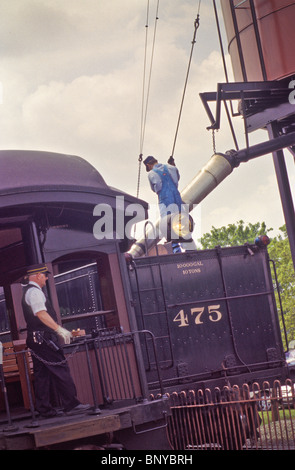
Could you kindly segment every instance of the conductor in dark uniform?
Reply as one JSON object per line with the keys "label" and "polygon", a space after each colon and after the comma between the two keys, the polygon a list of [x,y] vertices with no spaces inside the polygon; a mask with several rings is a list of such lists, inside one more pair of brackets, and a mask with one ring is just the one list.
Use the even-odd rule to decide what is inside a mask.
{"label": "conductor in dark uniform", "polygon": [[91,407],[88,405],[84,405],[79,402],[76,395],[76,388],[72,378],[59,340],[62,340],[65,344],[69,344],[71,339],[71,333],[64,328],[58,325],[56,313],[52,305],[45,295],[42,289],[46,284],[49,272],[45,264],[30,267],[27,271],[28,284],[24,287],[22,301],[22,306],[27,326],[27,345],[32,351],[33,365],[34,369],[35,391],[36,408],[40,415],[46,417],[52,417],[59,414],[51,403],[50,383],[52,383],[59,394],[63,407],[65,413],[69,415],[84,412]]}

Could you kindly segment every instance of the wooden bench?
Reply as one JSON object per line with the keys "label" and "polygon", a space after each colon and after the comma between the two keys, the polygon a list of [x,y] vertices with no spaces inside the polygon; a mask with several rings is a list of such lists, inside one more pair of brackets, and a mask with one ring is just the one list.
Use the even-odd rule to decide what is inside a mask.
{"label": "wooden bench", "polygon": [[26,375],[25,361],[26,361],[32,396],[34,400],[33,381],[33,364],[31,355],[29,351],[21,353],[21,351],[26,351],[26,344],[25,340],[16,340],[11,342],[3,343],[3,369],[5,381],[7,383],[16,382],[20,382],[24,405],[25,409],[30,409],[29,393]]}

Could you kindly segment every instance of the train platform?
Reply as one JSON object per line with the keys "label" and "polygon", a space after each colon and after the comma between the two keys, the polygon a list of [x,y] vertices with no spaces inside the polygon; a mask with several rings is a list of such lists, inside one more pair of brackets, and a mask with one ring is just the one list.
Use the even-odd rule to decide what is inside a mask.
{"label": "train platform", "polygon": [[[151,401],[145,400],[137,405],[125,406],[121,408],[96,410],[90,409],[84,413],[71,416],[64,415],[51,418],[44,418],[39,416],[33,417],[31,413],[23,409],[12,410],[10,423],[4,414],[0,415],[0,450],[24,450],[47,449],[71,450],[82,443],[89,444],[95,444],[103,448],[109,447],[112,443],[110,437],[117,432],[126,435],[132,433],[136,436],[143,435],[152,428],[165,430],[167,423],[166,417],[169,409],[167,402],[167,410],[163,414],[163,399]],[[114,443],[120,445],[124,448],[124,442]]]}

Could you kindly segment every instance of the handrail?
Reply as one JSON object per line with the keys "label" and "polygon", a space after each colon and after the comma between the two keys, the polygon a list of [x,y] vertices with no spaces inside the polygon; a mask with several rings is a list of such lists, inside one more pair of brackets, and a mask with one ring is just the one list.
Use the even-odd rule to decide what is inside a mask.
{"label": "handrail", "polygon": [[[136,364],[136,351],[131,352],[129,345],[134,343],[135,337],[141,335],[148,336],[153,348],[157,375],[157,388],[163,393],[163,386],[156,351],[155,339],[152,333],[146,330],[122,333],[119,329],[105,329],[97,330],[97,335],[93,334],[82,337],[76,337],[72,344],[63,346],[66,361],[75,361],[75,355],[79,352],[85,352],[89,381],[89,389],[92,394],[93,407],[89,414],[97,414],[101,412],[100,407],[112,405],[116,409],[116,402],[121,407],[123,402],[136,404],[144,399],[148,399],[148,396],[143,396],[142,390],[136,388],[136,381],[137,373],[134,368],[133,356]],[[30,349],[14,350],[15,356],[22,355],[24,364],[25,379],[28,395],[29,412],[31,416],[31,422],[26,427],[40,427],[31,388],[31,378],[26,356],[28,352],[37,359],[46,362]],[[11,410],[8,393],[4,397],[6,401],[6,419],[8,423],[7,430],[16,430],[11,418]],[[0,380],[3,392],[7,392],[3,368],[0,360]],[[98,403],[98,396],[103,396],[103,403]],[[76,380],[81,380],[79,376]]]}

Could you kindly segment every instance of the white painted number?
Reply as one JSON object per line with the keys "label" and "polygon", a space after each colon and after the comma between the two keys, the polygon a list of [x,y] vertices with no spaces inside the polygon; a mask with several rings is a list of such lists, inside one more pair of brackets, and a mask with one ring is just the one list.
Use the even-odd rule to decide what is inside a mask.
{"label": "white painted number", "polygon": [[187,315],[184,315],[184,311],[182,309],[175,317],[173,320],[175,322],[180,322],[179,327],[189,326],[188,318]]}
{"label": "white painted number", "polygon": [[203,321],[201,321],[201,317],[205,309],[204,307],[199,307],[201,308],[191,308],[191,315],[197,314],[195,318],[195,324],[203,324]]}
{"label": "white painted number", "polygon": [[[295,104],[295,90],[293,90],[289,95],[289,100],[290,104]],[[295,88],[295,80],[292,80],[289,84],[289,88]]]}
{"label": "white painted number", "polygon": [[[205,307],[191,308],[190,311],[191,316],[190,318],[194,319],[194,324],[198,325],[203,324],[207,317],[205,314],[208,313],[208,317],[211,322],[217,322],[221,320],[223,314],[219,310],[221,305],[211,305],[206,309]],[[185,314],[184,310],[180,310],[176,316],[174,317],[173,322],[179,322],[178,327],[184,327],[190,325],[190,321],[189,316]]]}
{"label": "white painted number", "polygon": [[217,322],[221,320],[222,316],[221,312],[218,310],[216,310],[220,308],[220,305],[213,305],[208,307],[209,315],[209,319],[213,322]]}

